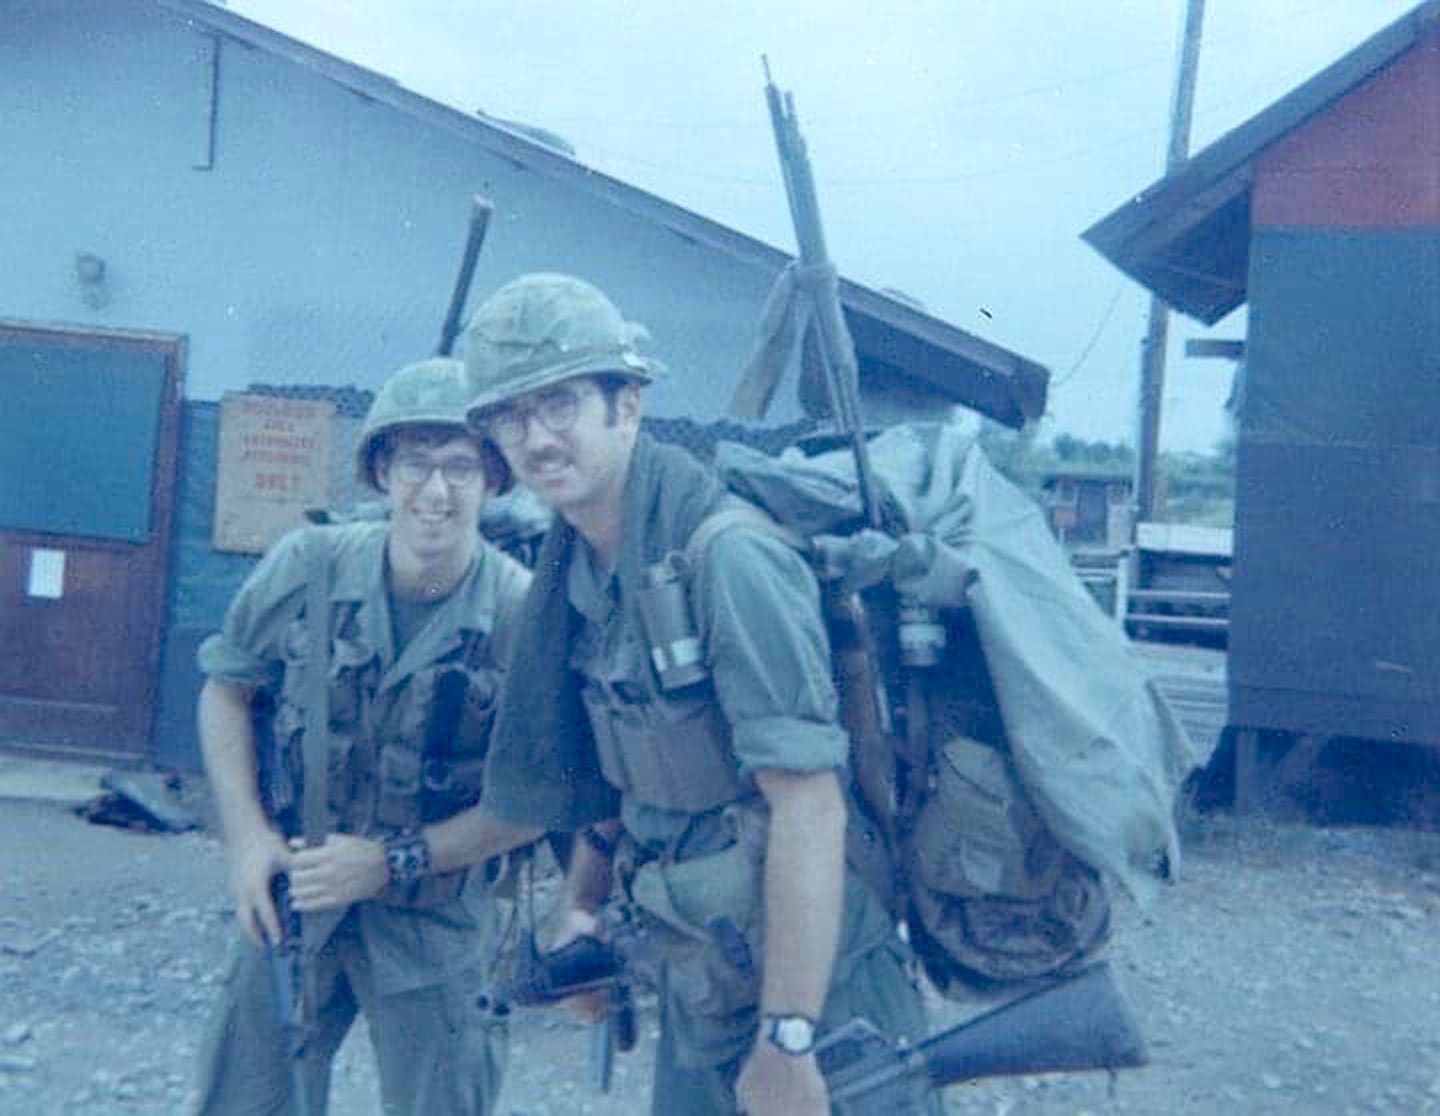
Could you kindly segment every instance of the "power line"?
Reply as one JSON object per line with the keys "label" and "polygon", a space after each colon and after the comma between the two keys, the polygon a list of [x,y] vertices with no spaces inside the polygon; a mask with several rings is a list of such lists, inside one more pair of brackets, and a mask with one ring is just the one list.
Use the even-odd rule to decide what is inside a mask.
{"label": "power line", "polygon": [[[949,110],[963,112],[990,108],[998,104],[1042,96],[1062,94],[1129,74],[1173,64],[1173,56],[1156,54],[1133,61],[1096,70],[1084,71],[1059,79],[946,103]],[[768,131],[768,123],[760,112],[751,117],[623,118],[585,114],[546,115],[546,124],[554,126],[603,124],[634,129],[693,132],[715,130]],[[1206,36],[1212,46],[1245,40],[1259,33],[1290,25],[1346,4],[1351,0],[1322,0],[1300,11],[1228,34]],[[854,127],[857,123],[874,120],[889,121],[906,110],[892,106],[872,111],[849,111],[839,116],[806,116],[806,129],[819,130]]]}
{"label": "power line", "polygon": [[[843,177],[819,177],[819,183],[827,189],[844,190],[914,186],[949,186],[989,179],[1031,173],[1084,160],[1106,152],[1151,140],[1167,131],[1166,125],[1158,124],[1042,159],[1003,166],[992,166],[954,174],[930,175]],[[773,175],[759,173],[752,175],[722,173],[697,169],[691,165],[655,161],[607,147],[586,144],[587,151],[634,166],[663,172],[671,176],[724,184],[767,188],[774,185]],[[1264,80],[1234,91],[1226,98],[1197,113],[1199,119],[1212,119],[1223,110],[1241,102],[1254,92],[1272,87],[1286,78],[1282,77]],[[1310,70],[1297,68],[1288,72],[1300,78]]]}
{"label": "power line", "polygon": [[1050,386],[1051,390],[1061,387],[1072,379],[1081,369],[1103,334],[1126,286],[1127,281],[1123,278],[1117,285],[1092,335],[1073,364],[1064,374],[1053,381]]}

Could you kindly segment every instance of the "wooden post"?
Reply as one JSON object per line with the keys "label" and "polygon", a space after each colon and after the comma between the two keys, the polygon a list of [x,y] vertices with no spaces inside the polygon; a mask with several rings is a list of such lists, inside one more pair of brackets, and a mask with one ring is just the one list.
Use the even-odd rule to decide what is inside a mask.
{"label": "wooden post", "polygon": [[[1154,521],[1159,515],[1159,495],[1156,477],[1168,331],[1168,309],[1160,299],[1152,296],[1147,331],[1142,345],[1134,493],[1138,521]],[[1187,160],[1193,104],[1204,11],[1204,0],[1188,0],[1171,116],[1171,128],[1166,163],[1167,175]]]}
{"label": "wooden post", "polygon": [[1259,760],[1259,730],[1244,728],[1237,731],[1235,737],[1235,758],[1233,811],[1236,818],[1251,814],[1256,810]]}

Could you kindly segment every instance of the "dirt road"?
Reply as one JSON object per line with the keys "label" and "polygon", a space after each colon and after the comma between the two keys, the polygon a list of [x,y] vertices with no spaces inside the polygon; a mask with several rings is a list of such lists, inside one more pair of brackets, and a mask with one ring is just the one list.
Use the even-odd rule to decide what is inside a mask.
{"label": "dirt road", "polygon": [[[1151,1047],[1152,1065],[1110,1081],[1103,1075],[1008,1080],[954,1088],[946,1096],[951,1112],[1016,1116],[1034,1113],[1238,1113],[1255,1114],[1440,1113],[1440,834],[1390,829],[1317,829],[1235,821],[1220,814],[1187,822],[1183,880],[1147,911],[1122,900],[1112,954]],[[229,929],[218,844],[204,835],[158,836],[87,824],[54,804],[0,800],[0,1113],[20,1115],[137,1113],[171,1116],[184,1111],[197,1037],[215,988]],[[587,1031],[558,1014],[526,1014],[512,1027],[513,1067],[500,1113],[509,1116],[643,1114],[652,1022],[640,1051],[620,1060],[612,1093],[597,1095],[587,1082]],[[344,1116],[379,1113],[363,1033],[347,1041],[337,1071],[333,1111]],[[936,1026],[966,1012],[937,1004]]]}

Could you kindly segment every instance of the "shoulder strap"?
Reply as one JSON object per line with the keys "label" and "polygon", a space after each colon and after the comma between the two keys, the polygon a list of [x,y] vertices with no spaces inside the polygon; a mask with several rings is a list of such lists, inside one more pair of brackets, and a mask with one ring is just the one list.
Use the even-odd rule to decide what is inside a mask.
{"label": "shoulder strap", "polygon": [[[904,916],[895,873],[896,835],[896,747],[880,712],[875,665],[865,641],[866,612],[858,595],[841,593],[837,585],[822,583],[822,606],[831,643],[832,663],[839,700],[839,719],[851,740],[850,759],[857,804],[872,827],[878,848],[867,844],[862,833],[868,826],[847,826],[847,858],[896,919]],[[733,495],[696,526],[683,551],[687,570],[692,577],[711,541],[726,530],[742,525],[760,529],[811,558],[814,547],[804,535],[782,524],[759,507]]]}
{"label": "shoulder strap", "polygon": [[305,704],[305,722],[302,740],[303,784],[302,818],[303,836],[307,845],[319,845],[330,829],[327,779],[329,762],[329,652],[331,639],[330,624],[330,557],[327,537],[322,529],[312,529],[307,542],[306,565],[306,614],[307,656],[302,690]]}
{"label": "shoulder strap", "polygon": [[730,496],[725,499],[720,508],[702,519],[692,532],[683,552],[689,570],[696,570],[711,542],[725,531],[738,526],[748,526],[763,531],[803,554],[808,554],[811,548],[809,542],[803,535],[783,525],[759,507],[737,496]]}
{"label": "shoulder strap", "polygon": [[[302,739],[302,833],[307,846],[322,844],[331,827],[328,797],[329,739],[329,666],[331,639],[330,552],[327,533],[322,528],[312,528],[307,540],[305,617],[307,651],[302,688],[305,704],[305,718]],[[319,990],[316,957],[345,911],[316,912],[300,916],[301,990],[300,1011],[304,1033],[313,1033],[318,1020]]]}

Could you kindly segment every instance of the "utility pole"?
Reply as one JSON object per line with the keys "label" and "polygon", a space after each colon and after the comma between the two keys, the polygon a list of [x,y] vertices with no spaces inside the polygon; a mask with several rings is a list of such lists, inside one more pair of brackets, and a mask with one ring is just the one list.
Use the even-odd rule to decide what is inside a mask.
{"label": "utility pole", "polygon": [[[1158,450],[1168,337],[1168,309],[1158,297],[1151,296],[1147,330],[1142,346],[1134,491],[1137,522],[1154,521],[1159,513],[1159,494],[1157,480]],[[1204,13],[1205,0],[1188,0],[1171,113],[1170,135],[1166,161],[1166,175],[1172,173],[1188,156],[1193,103]]]}

